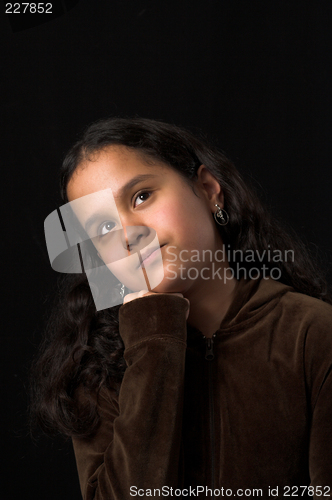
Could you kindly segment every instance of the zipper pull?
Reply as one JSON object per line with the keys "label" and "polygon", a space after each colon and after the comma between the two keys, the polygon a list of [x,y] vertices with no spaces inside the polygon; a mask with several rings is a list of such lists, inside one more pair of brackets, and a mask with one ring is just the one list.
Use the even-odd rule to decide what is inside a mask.
{"label": "zipper pull", "polygon": [[204,338],[206,342],[206,346],[205,359],[210,361],[214,359],[213,344],[213,339],[216,335],[214,334],[212,338],[208,338],[204,336]]}

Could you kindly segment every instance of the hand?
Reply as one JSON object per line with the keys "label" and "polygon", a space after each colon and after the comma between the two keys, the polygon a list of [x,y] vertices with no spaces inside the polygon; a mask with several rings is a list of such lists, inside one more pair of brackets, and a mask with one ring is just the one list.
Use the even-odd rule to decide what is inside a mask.
{"label": "hand", "polygon": [[[123,302],[124,304],[140,297],[151,295],[157,295],[159,294],[155,292],[151,292],[147,290],[141,290],[141,291],[128,294],[124,297],[124,301]],[[190,307],[190,303],[188,299],[184,297],[181,293],[170,292],[167,294],[172,295],[177,295],[181,297],[185,298],[188,304],[188,309],[186,315],[186,320],[188,319]],[[160,292],[159,295],[161,295]]]}

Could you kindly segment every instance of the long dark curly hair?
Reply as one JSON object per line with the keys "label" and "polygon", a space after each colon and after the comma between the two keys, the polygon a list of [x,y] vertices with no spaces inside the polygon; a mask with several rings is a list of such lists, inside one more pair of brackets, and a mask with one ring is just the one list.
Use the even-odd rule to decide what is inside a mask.
{"label": "long dark curly hair", "polygon": [[[272,216],[232,163],[215,147],[210,145],[205,138],[199,138],[183,128],[159,121],[140,118],[112,118],[99,121],[91,125],[65,157],[61,170],[60,192],[64,203],[68,202],[66,188],[75,170],[83,161],[91,159],[93,154],[110,145],[121,145],[131,149],[148,161],[161,162],[175,169],[190,184],[196,179],[199,166],[203,164],[219,181],[224,193],[225,208],[229,215],[229,223],[223,227],[218,226],[224,244],[233,250],[252,251],[258,253],[293,250],[295,258],[290,262],[283,260],[271,264],[280,269],[280,282],[291,286],[298,292],[332,303],[331,295],[326,280],[306,247],[290,229],[285,230],[282,224]],[[126,366],[123,356],[124,346],[119,333],[118,313],[120,305],[96,312],[90,288],[85,274],[71,274],[60,277],[57,295],[45,329],[45,337],[33,366],[31,390],[31,419],[47,433],[59,432],[68,436],[90,436],[98,426],[99,418],[95,396],[101,388],[113,386],[118,391]],[[270,259],[264,258],[263,262],[240,262],[249,270],[263,264],[271,270]],[[83,388],[88,397],[84,406],[77,403],[77,388]],[[236,260],[230,266],[236,265]]]}

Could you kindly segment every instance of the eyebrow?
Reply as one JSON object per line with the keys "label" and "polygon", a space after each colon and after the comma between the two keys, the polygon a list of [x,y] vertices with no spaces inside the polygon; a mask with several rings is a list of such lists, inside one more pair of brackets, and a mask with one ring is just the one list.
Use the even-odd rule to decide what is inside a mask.
{"label": "eyebrow", "polygon": [[[137,176],[136,176],[129,181],[123,186],[118,190],[117,196],[114,196],[114,200],[116,198],[122,198],[126,193],[128,191],[134,187],[135,185],[148,179],[155,178],[158,176],[154,174],[142,174]],[[85,223],[85,231],[88,232],[92,225],[100,218],[101,214],[97,213],[95,213],[90,216]]]}

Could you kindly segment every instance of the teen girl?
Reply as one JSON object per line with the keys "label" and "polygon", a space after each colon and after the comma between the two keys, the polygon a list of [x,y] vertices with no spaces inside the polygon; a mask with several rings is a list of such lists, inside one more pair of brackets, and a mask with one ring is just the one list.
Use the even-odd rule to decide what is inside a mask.
{"label": "teen girl", "polygon": [[[301,243],[287,232],[271,217],[231,163],[220,152],[181,128],[148,119],[116,119],[94,123],[65,158],[61,173],[61,191],[64,204],[111,189],[117,208],[117,219],[111,206],[89,222],[87,236],[92,240],[91,259],[98,265],[107,264],[107,271],[117,278],[118,294],[125,293],[116,306],[97,311],[85,274],[68,274],[63,281],[59,299],[48,325],[48,335],[35,369],[34,410],[43,429],[49,432],[53,429],[72,437],[83,498],[87,500],[123,500],[138,496],[145,498],[163,496],[214,498],[225,496],[258,496],[262,498],[303,497],[329,497],[332,491],[332,309],[326,283]],[[155,288],[134,286],[131,273],[124,273],[120,263],[109,260],[111,236],[119,225],[133,230],[126,240],[128,254],[140,248],[142,257],[151,230],[157,234],[162,258],[163,278]],[[146,272],[156,266],[154,257],[146,255],[142,265]],[[83,229],[87,227],[88,212],[75,213]]]}

